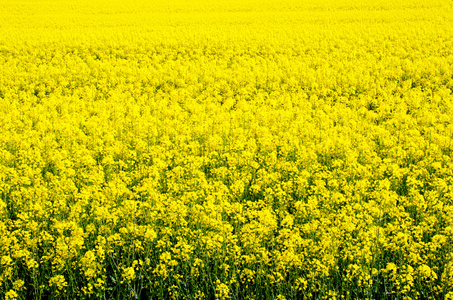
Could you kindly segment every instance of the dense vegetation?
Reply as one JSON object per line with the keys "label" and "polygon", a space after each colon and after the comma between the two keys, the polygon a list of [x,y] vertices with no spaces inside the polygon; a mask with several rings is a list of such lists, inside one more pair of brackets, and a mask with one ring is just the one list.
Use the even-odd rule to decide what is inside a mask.
{"label": "dense vegetation", "polygon": [[0,0],[0,299],[453,299],[453,5],[451,1],[314,1],[283,0],[201,1]]}

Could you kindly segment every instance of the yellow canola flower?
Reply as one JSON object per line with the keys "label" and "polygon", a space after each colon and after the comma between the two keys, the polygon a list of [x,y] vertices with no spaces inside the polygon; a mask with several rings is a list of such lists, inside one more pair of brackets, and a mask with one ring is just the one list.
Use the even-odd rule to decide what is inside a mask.
{"label": "yellow canola flower", "polygon": [[53,276],[49,281],[49,285],[52,287],[55,287],[58,292],[62,291],[63,290],[67,287],[68,284],[65,279],[64,276],[60,275],[55,275],[57,276]]}
{"label": "yellow canola flower", "polygon": [[5,299],[10,300],[14,300],[18,299],[18,294],[13,290],[9,290],[9,291],[5,293]]}
{"label": "yellow canola flower", "polygon": [[217,299],[225,300],[229,298],[230,294],[230,290],[228,286],[220,281],[221,280],[217,280],[215,283],[215,289],[216,293],[215,295]]}
{"label": "yellow canola flower", "polygon": [[122,276],[126,281],[130,281],[134,280],[136,276],[135,272],[134,267],[130,267],[123,269],[123,272]]}

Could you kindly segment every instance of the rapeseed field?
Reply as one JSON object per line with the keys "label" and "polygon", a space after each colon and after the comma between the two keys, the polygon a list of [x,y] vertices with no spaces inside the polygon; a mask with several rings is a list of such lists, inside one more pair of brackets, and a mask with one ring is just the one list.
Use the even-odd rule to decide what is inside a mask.
{"label": "rapeseed field", "polygon": [[442,299],[453,299],[453,4],[451,0],[325,0],[129,0],[0,0],[0,299]]}

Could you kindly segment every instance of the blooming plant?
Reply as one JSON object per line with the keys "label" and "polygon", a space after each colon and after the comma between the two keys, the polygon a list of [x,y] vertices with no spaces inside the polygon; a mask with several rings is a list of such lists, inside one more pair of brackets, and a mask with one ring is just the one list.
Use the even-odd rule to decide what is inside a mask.
{"label": "blooming plant", "polygon": [[453,299],[453,2],[445,0],[412,1],[408,0],[325,0],[213,0],[208,4],[200,0],[78,0],[0,0],[0,299]]}

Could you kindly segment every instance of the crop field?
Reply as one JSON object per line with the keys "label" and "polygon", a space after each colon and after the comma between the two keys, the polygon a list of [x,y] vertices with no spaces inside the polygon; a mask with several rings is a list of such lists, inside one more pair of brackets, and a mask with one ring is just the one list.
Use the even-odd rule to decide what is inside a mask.
{"label": "crop field", "polygon": [[302,299],[453,299],[453,2],[449,0],[322,0],[0,0],[0,300],[27,299]]}

